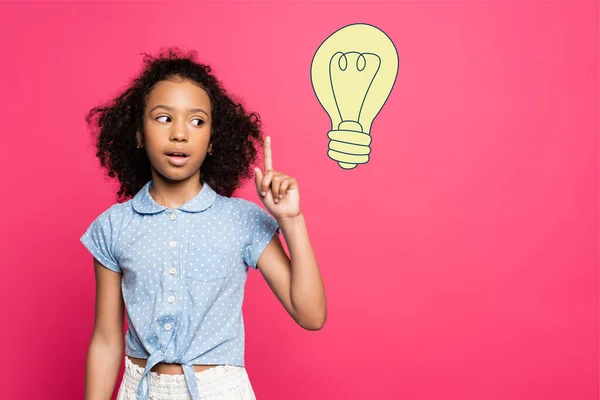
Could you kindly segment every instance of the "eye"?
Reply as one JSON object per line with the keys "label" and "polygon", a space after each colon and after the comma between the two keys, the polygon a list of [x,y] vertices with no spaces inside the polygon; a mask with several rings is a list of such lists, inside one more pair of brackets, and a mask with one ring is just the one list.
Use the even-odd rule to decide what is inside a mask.
{"label": "eye", "polygon": [[[199,118],[198,118],[193,119],[199,121],[199,123],[195,126],[201,126],[205,123],[204,122],[203,120]],[[155,119],[158,120],[161,118],[171,118],[168,116],[160,116]],[[163,122],[167,122],[165,121],[160,121]]]}

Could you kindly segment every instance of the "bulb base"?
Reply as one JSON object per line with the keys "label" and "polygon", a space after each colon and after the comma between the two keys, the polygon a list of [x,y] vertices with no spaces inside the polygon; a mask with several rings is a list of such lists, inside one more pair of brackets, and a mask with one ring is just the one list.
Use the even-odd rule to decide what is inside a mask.
{"label": "bulb base", "polygon": [[371,135],[353,130],[347,130],[339,129],[328,131],[329,140],[330,138],[328,156],[333,160],[338,162],[339,166],[344,169],[353,169],[359,164],[366,164],[369,160]]}

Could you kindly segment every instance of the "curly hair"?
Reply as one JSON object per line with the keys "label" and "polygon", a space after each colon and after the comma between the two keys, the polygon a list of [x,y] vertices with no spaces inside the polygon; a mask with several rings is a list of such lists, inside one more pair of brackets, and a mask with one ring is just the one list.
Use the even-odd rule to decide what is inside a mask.
{"label": "curly hair", "polygon": [[250,113],[223,88],[221,83],[212,75],[210,66],[199,63],[195,60],[196,52],[192,51],[184,55],[176,48],[171,47],[156,57],[143,53],[145,68],[122,93],[104,105],[93,108],[86,116],[86,122],[95,140],[96,155],[111,178],[117,177],[120,183],[118,194],[118,202],[122,202],[132,197],[152,178],[150,163],[145,151],[136,147],[136,131],[144,133],[144,112],[148,95],[158,81],[180,79],[193,82],[203,88],[208,94],[212,108],[212,117],[211,142],[213,146],[213,155],[205,159],[200,169],[201,180],[207,183],[220,195],[230,197],[241,185],[243,181],[252,177],[252,166],[262,145],[262,123],[258,114],[254,112]]}

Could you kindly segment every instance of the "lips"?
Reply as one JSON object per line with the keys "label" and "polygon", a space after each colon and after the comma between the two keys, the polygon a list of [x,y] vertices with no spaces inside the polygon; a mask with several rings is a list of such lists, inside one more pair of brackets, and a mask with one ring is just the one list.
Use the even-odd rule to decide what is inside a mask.
{"label": "lips", "polygon": [[190,156],[186,153],[182,151],[173,151],[171,152],[164,153],[166,154],[170,164],[176,166],[181,166],[185,165],[188,161]]}

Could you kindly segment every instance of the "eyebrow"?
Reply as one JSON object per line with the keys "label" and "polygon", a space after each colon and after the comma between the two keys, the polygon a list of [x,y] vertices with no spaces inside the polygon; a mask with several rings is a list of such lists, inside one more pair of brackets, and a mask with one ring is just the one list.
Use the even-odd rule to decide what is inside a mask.
{"label": "eyebrow", "polygon": [[[149,111],[151,112],[158,108],[163,108],[169,111],[173,111],[175,110],[171,107],[164,105],[157,105],[151,110]],[[198,108],[192,108],[194,109],[189,109],[188,112],[189,113],[201,112],[209,116],[207,112],[205,110]]]}

